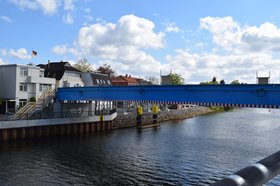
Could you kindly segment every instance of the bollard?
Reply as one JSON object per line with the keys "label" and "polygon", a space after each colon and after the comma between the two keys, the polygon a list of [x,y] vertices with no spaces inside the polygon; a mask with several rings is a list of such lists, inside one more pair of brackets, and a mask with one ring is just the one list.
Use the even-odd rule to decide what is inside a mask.
{"label": "bollard", "polygon": [[239,171],[211,185],[214,186],[260,186],[267,182],[280,173],[280,151],[279,151],[263,159],[258,162]]}
{"label": "bollard", "polygon": [[157,124],[158,112],[158,106],[157,105],[153,105],[152,107],[153,119],[153,124]]}
{"label": "bollard", "polygon": [[104,115],[100,115],[99,117],[98,130],[99,132],[100,130],[103,131],[104,130],[104,126],[103,128],[104,124]]}
{"label": "bollard", "polygon": [[137,123],[137,128],[142,128],[142,118],[143,110],[141,106],[138,106],[137,109],[137,119],[136,117]]}

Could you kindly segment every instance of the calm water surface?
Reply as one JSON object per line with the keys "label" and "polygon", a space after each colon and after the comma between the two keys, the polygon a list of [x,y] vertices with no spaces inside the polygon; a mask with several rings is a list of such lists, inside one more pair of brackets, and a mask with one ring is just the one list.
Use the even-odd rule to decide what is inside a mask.
{"label": "calm water surface", "polygon": [[[211,114],[181,121],[164,123],[157,129],[148,128],[138,132],[135,128],[112,131],[107,133],[83,136],[52,138],[4,143],[0,144],[0,185],[208,185],[275,152],[280,150],[279,136],[280,132],[280,110],[256,109],[237,109],[230,112]],[[280,185],[280,176],[276,178],[266,185]]]}

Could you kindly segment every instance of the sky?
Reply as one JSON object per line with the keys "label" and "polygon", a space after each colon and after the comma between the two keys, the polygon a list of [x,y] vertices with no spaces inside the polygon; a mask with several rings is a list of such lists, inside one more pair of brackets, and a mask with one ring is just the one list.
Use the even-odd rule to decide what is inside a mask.
{"label": "sky", "polygon": [[[136,77],[146,78],[153,77],[159,78],[161,74],[177,73],[183,77],[186,84],[196,84],[203,81],[211,81],[214,76],[219,80],[224,79],[227,84],[235,80],[246,83],[256,83],[256,71],[260,77],[271,75],[271,83],[280,83],[280,15],[279,10],[280,4],[279,0],[148,0],[0,0],[0,64],[46,64],[48,60],[52,62],[67,61],[73,65],[82,59],[87,59],[94,69],[105,64],[109,64],[118,75],[129,74]],[[32,55],[33,50],[37,52],[36,56]]]}

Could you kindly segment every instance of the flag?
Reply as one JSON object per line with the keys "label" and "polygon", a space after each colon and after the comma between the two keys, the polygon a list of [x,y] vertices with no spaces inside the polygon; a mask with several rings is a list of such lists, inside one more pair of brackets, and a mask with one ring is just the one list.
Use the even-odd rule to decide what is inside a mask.
{"label": "flag", "polygon": [[35,56],[37,55],[37,52],[33,50],[32,51],[32,55]]}

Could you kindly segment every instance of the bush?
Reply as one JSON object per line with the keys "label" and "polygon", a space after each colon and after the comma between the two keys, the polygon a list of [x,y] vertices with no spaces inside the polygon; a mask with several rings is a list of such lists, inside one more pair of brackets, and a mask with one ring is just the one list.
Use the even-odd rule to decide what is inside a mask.
{"label": "bush", "polygon": [[36,98],[35,97],[31,97],[30,100],[30,102],[36,102]]}

